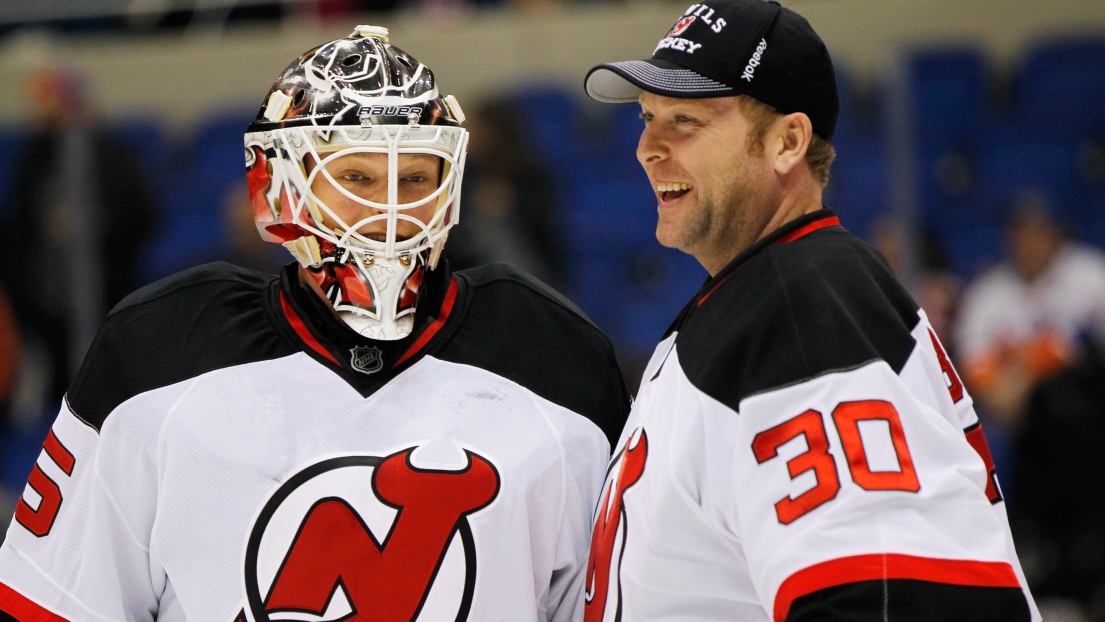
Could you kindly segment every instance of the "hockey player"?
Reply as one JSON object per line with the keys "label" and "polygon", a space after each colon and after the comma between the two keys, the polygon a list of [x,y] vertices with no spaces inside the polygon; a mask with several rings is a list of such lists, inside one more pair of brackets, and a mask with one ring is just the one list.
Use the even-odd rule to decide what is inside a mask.
{"label": "hockey player", "polygon": [[135,620],[229,622],[368,620],[396,621],[579,620],[592,513],[608,462],[610,443],[628,413],[628,399],[608,342],[569,302],[510,266],[494,265],[453,275],[441,253],[448,232],[457,219],[467,137],[457,100],[439,95],[431,70],[389,42],[386,29],[360,26],[352,35],[309,50],[280,75],[245,137],[248,182],[257,226],[265,239],[285,245],[297,259],[277,279],[222,263],[192,269],[130,295],[107,318],[61,408],[0,551],[0,620]]}
{"label": "hockey player", "polygon": [[657,620],[1010,622],[1039,619],[1015,553],[1000,489],[970,398],[925,316],[875,252],[846,230],[820,200],[834,154],[831,145],[838,114],[838,98],[830,54],[805,19],[778,4],[761,0],[715,0],[690,6],[648,60],[602,65],[590,70],[585,87],[593,98],[607,102],[639,102],[645,126],[636,152],[658,196],[658,240],[695,256],[711,276],[681,313],[655,352],[619,443],[597,513],[587,577],[586,621],[604,622]]}

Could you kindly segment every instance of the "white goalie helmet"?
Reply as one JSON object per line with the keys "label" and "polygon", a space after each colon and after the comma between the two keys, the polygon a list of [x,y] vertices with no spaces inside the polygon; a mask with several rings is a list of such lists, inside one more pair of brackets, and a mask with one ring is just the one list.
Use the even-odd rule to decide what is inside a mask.
{"label": "white goalie helmet", "polygon": [[264,240],[284,245],[317,283],[341,318],[357,332],[372,339],[397,340],[412,333],[415,311],[426,270],[437,266],[449,230],[458,220],[461,185],[468,138],[461,109],[453,96],[440,96],[431,70],[389,42],[386,28],[359,26],[349,37],[328,42],[301,55],[277,79],[245,137],[247,176],[255,222]]}

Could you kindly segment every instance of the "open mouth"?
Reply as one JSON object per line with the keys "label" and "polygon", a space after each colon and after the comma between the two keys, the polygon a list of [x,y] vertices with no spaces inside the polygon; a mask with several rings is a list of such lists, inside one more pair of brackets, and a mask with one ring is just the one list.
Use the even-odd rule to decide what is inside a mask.
{"label": "open mouth", "polygon": [[667,202],[675,201],[690,192],[693,186],[683,183],[657,183],[656,188],[662,202]]}

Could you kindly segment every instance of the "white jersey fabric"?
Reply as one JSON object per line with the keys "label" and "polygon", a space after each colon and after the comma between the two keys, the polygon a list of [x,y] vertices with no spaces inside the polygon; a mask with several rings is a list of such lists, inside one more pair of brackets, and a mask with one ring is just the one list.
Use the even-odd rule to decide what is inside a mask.
{"label": "white jersey fabric", "polygon": [[368,342],[346,330],[334,316],[325,317],[289,274],[280,282],[224,265],[197,269],[133,295],[112,313],[58,417],[0,552],[0,619],[117,621],[436,620],[568,621],[582,618],[582,586],[593,510],[609,456],[608,428],[624,416],[628,403],[607,341],[574,308],[533,280],[504,266],[438,277],[437,298],[419,333],[398,344]]}
{"label": "white jersey fabric", "polygon": [[587,582],[587,621],[691,621],[1039,620],[1015,552],[1000,491],[973,405],[925,316],[893,278],[881,258],[845,230],[827,209],[798,219],[756,244],[705,285],[655,350],[615,454],[597,512]]}

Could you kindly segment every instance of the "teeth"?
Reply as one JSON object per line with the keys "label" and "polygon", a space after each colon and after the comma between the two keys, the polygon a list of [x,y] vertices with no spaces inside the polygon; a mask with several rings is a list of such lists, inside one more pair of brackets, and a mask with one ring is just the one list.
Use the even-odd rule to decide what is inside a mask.
{"label": "teeth", "polygon": [[681,183],[658,183],[656,186],[658,192],[669,192],[689,190],[692,188],[689,184]]}

